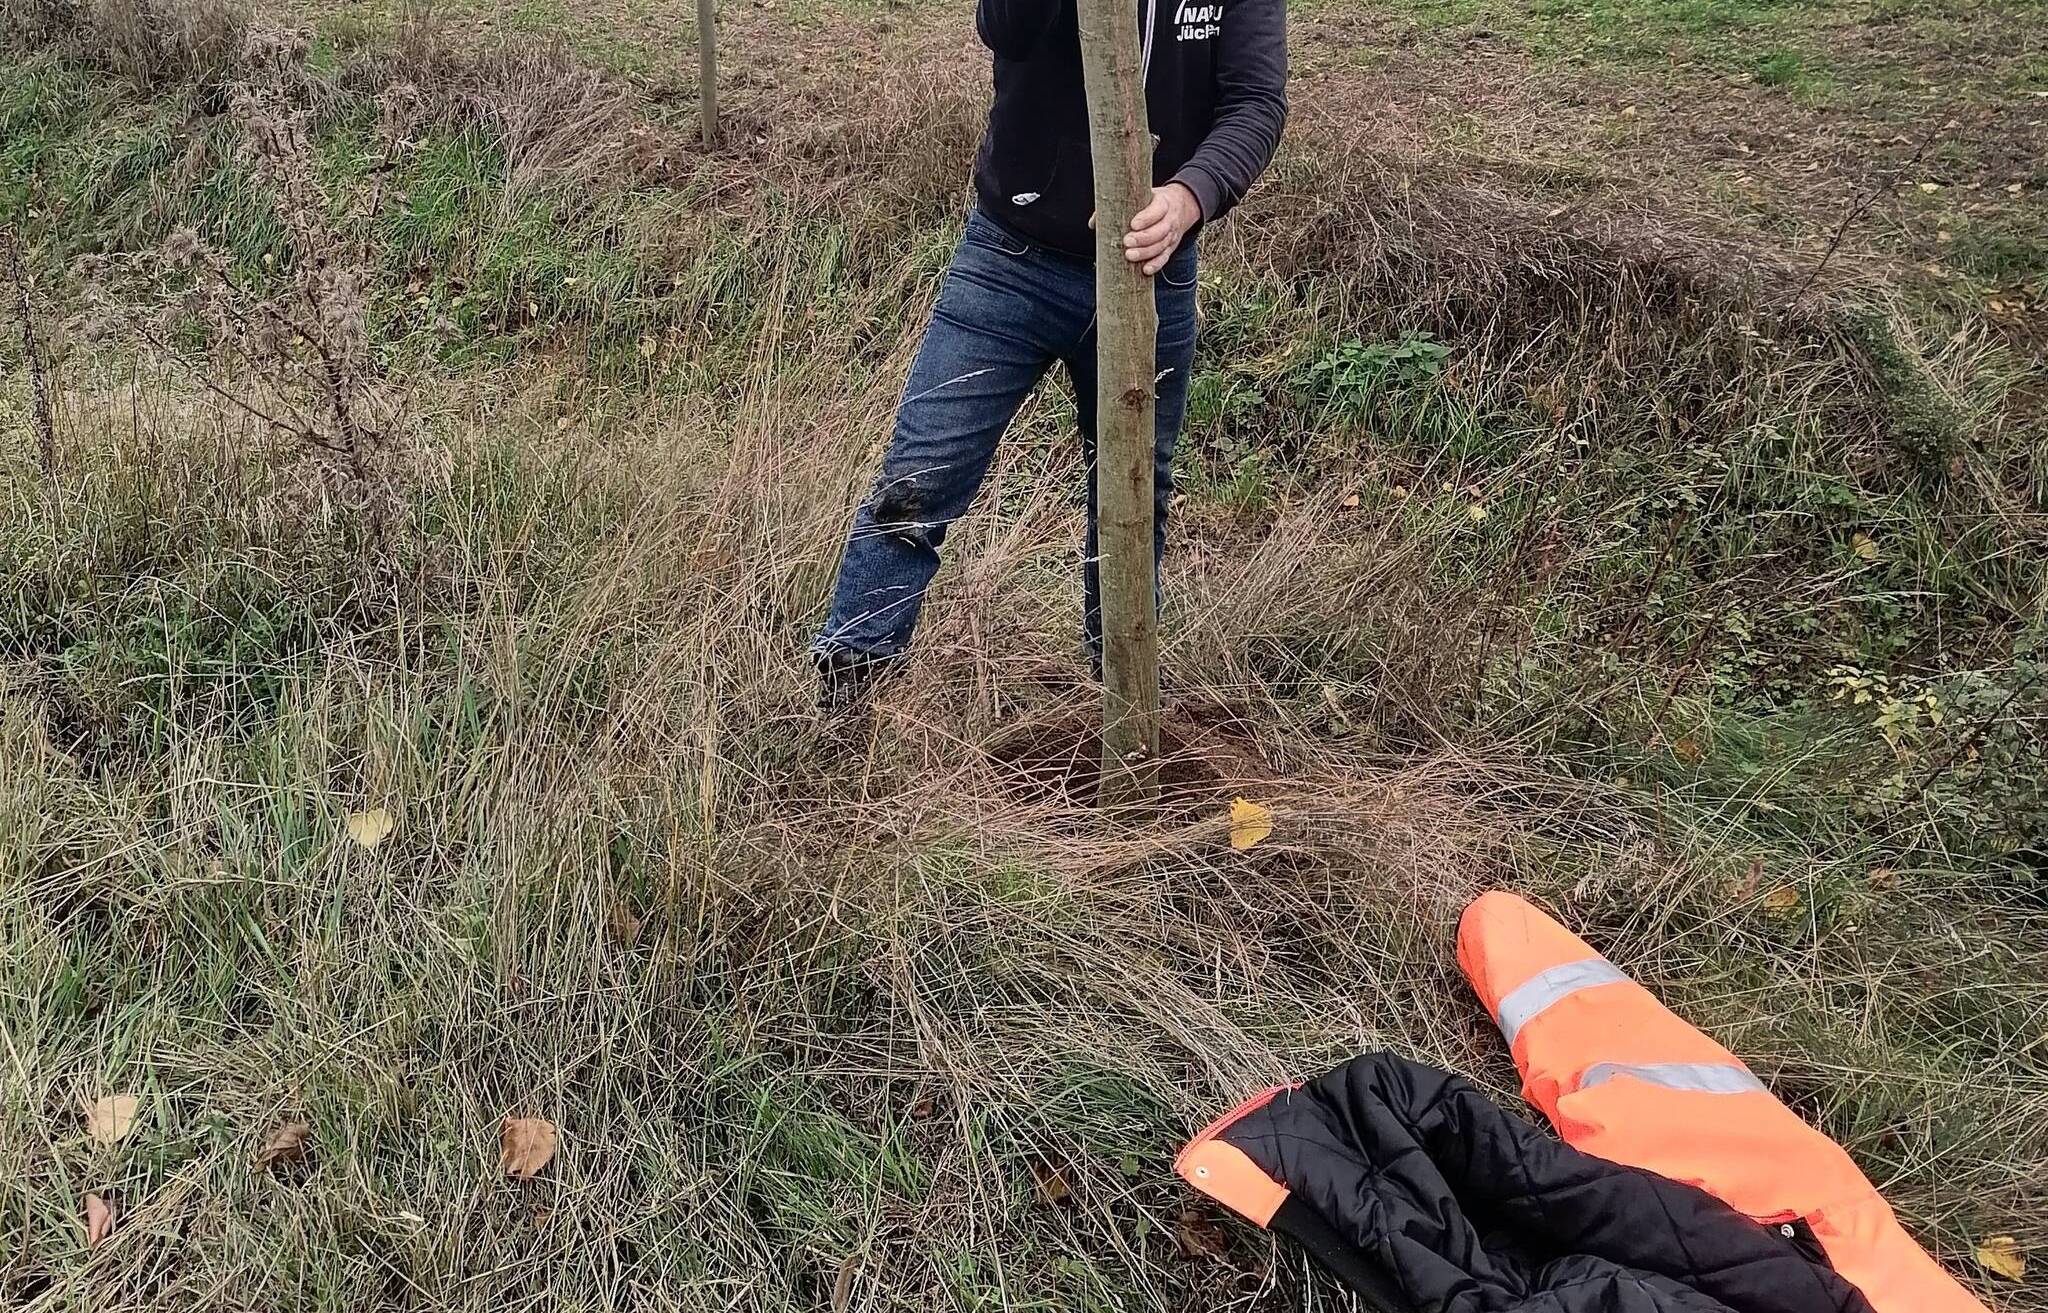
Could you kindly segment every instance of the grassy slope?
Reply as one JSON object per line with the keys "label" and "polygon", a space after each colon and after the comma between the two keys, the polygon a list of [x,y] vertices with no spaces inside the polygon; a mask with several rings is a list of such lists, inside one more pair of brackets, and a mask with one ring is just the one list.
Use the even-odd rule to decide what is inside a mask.
{"label": "grassy slope", "polygon": [[[1073,739],[1072,461],[1057,395],[1033,406],[932,610],[925,661],[850,741],[809,719],[798,650],[956,217],[948,172],[972,134],[973,94],[915,65],[956,47],[892,46],[868,13],[761,18],[735,45],[808,30],[761,62],[822,67],[796,115],[777,88],[734,98],[768,145],[730,170],[680,165],[599,197],[577,176],[512,187],[540,146],[454,119],[423,138],[380,231],[381,325],[445,470],[415,492],[416,550],[365,574],[339,521],[289,511],[244,419],[124,353],[71,352],[62,373],[64,477],[46,500],[27,443],[10,443],[1,771],[7,1065],[0,1134],[6,1303],[45,1307],[1298,1307],[1328,1293],[1255,1237],[1190,1214],[1162,1162],[1189,1127],[1252,1083],[1384,1044],[1507,1083],[1505,1059],[1451,971],[1447,939],[1461,897],[1498,881],[1541,893],[1844,1141],[1952,1261],[1997,1231],[2041,1246],[2044,1067],[2037,707],[2028,679],[2040,584],[2026,435],[2002,408],[2009,357],[1979,345],[1914,361],[1880,431],[1858,430],[1826,351],[1625,341],[1619,381],[1586,364],[1570,301],[1533,308],[1564,327],[1507,356],[1457,304],[1378,300],[1354,230],[1328,260],[1247,218],[1217,242],[1189,459],[1172,668],[1204,752],[1184,811],[1105,838],[1096,819],[1003,764]],[[200,222],[254,274],[281,240],[203,99],[24,55],[0,95],[0,178],[42,257]],[[1310,115],[1266,211],[1377,186]],[[564,1155],[531,1187],[496,1179],[495,1124],[507,1112],[560,1122]],[[84,1138],[78,1101],[114,1088],[144,1094],[142,1128],[113,1150]],[[1223,844],[1221,804],[1240,789],[1276,803],[1276,840],[1246,855]],[[361,175],[367,116],[343,103],[321,135],[336,190]],[[576,34],[580,53],[640,74],[663,115],[658,43]],[[251,1173],[254,1146],[283,1117],[315,1126],[308,1169]],[[83,1191],[110,1193],[123,1214],[116,1240],[88,1256],[76,1220]],[[374,10],[328,22],[334,66],[387,40]],[[374,852],[346,841],[343,814],[381,804],[399,826]],[[853,204],[832,182],[844,155],[889,186]],[[1412,327],[1452,353],[1436,376],[1394,345]],[[23,383],[9,355],[9,434]]]}

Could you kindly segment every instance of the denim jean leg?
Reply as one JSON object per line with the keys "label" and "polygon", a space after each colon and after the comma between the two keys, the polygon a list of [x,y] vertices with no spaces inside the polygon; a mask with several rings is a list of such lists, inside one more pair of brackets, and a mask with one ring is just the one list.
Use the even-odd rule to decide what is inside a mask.
{"label": "denim jean leg", "polygon": [[[1185,417],[1191,369],[1198,333],[1196,309],[1197,257],[1194,248],[1183,248],[1153,280],[1159,320],[1156,348],[1157,365],[1154,446],[1154,554],[1156,603],[1163,603],[1158,571],[1164,552],[1173,486],[1172,462]],[[1084,546],[1084,635],[1099,669],[1102,627],[1095,477],[1096,445],[1096,393],[1095,334],[1091,328],[1080,350],[1066,361],[1074,386],[1087,476],[1087,516]]]}
{"label": "denim jean leg", "polygon": [[1054,357],[1039,341],[1021,262],[1030,258],[997,245],[972,224],[956,256],[910,372],[892,439],[872,492],[856,514],[835,588],[831,613],[813,648],[822,656],[888,659],[902,653],[914,630],[926,590],[938,567],[947,528],[972,502],[1004,430]]}

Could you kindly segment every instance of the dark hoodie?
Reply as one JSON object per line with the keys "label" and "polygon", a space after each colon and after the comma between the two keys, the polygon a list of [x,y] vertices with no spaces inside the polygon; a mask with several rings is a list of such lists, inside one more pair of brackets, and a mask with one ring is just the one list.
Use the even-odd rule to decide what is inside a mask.
{"label": "dark hoodie", "polygon": [[[1239,200],[1273,156],[1286,116],[1285,0],[1137,0],[1150,131],[1155,135],[1154,186],[1178,180],[1197,197],[1205,222],[1219,218]],[[995,100],[975,166],[975,186],[982,208],[1006,226],[1051,248],[1092,259],[1093,177],[1075,0],[977,0],[977,31],[994,55]]]}

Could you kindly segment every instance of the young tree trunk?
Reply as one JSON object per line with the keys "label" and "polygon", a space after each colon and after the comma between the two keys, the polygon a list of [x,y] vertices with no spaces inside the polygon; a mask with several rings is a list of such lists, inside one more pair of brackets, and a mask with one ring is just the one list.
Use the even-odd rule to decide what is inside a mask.
{"label": "young tree trunk", "polygon": [[700,64],[700,114],[703,143],[707,149],[716,146],[718,134],[718,110],[717,105],[715,0],[697,0],[697,12]]}
{"label": "young tree trunk", "polygon": [[1131,219],[1150,200],[1152,148],[1144,99],[1139,33],[1131,0],[1077,0],[1084,78],[1088,102],[1095,191],[1098,383],[1096,481],[1104,653],[1105,696],[1100,801],[1104,805],[1149,802],[1156,794],[1160,727],[1154,551],[1154,437],[1157,312],[1151,280],[1123,256],[1122,240]]}
{"label": "young tree trunk", "polygon": [[24,363],[30,382],[30,419],[37,441],[42,472],[46,480],[54,478],[55,438],[53,408],[47,370],[37,338],[30,278],[24,258],[25,240],[10,228],[0,231],[0,253],[4,253],[9,273],[17,298]]}

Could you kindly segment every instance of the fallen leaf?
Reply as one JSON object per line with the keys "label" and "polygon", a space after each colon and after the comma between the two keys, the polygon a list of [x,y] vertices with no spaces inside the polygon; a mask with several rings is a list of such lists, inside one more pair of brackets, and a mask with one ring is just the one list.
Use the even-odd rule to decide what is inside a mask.
{"label": "fallen leaf", "polygon": [[1879,556],[1879,545],[1869,534],[1857,533],[1852,536],[1851,544],[1854,555],[1867,562],[1876,561]]}
{"label": "fallen leaf", "polygon": [[1752,859],[1744,875],[1732,882],[1730,893],[1736,901],[1745,901],[1754,896],[1765,873],[1765,864],[1761,856]]}
{"label": "fallen leaf", "polygon": [[1273,828],[1272,812],[1263,805],[1240,797],[1233,800],[1230,809],[1230,839],[1232,848],[1240,851],[1252,848],[1270,836]]}
{"label": "fallen leaf", "polygon": [[657,348],[656,340],[650,336],[639,339],[638,349],[643,358],[651,359],[655,355]]}
{"label": "fallen leaf", "polygon": [[1636,106],[1630,105],[1622,108],[1620,112],[1620,116],[1625,119],[1631,119],[1635,118],[1637,114]]}
{"label": "fallen leaf", "polygon": [[295,1162],[303,1159],[307,1151],[310,1125],[303,1121],[288,1121],[281,1124],[267,1136],[257,1155],[256,1164],[260,1170],[281,1162]]}
{"label": "fallen leaf", "polygon": [[394,831],[395,823],[389,811],[383,807],[349,814],[344,824],[349,837],[363,849],[374,849]]}
{"label": "fallen leaf", "polygon": [[1396,499],[1405,500],[1411,495],[1410,489],[1406,485],[1395,484],[1391,490],[1393,495]]}
{"label": "fallen leaf", "polygon": [[1931,193],[1938,192],[1941,188],[1939,183],[1931,181],[1924,181],[1919,184],[1919,190],[1925,193]]}
{"label": "fallen leaf", "polygon": [[1671,746],[1672,755],[1681,762],[1694,763],[1702,759],[1703,753],[1697,741],[1688,736],[1674,741]]}
{"label": "fallen leaf", "polygon": [[1353,492],[1344,498],[1340,505],[1344,509],[1357,509],[1361,503],[1360,493]]}
{"label": "fallen leaf", "polygon": [[2012,1235],[1999,1235],[1988,1238],[1976,1248],[1975,1255],[1978,1262],[1986,1269],[2014,1282],[2023,1281],[2028,1267],[2027,1255]]}
{"label": "fallen leaf", "polygon": [[108,1203],[97,1193],[86,1193],[82,1201],[85,1215],[86,1241],[88,1248],[95,1248],[110,1235],[114,1225],[113,1212]]}
{"label": "fallen leaf", "polygon": [[1483,505],[1474,504],[1467,507],[1467,513],[1470,519],[1476,522],[1485,520],[1489,513]]}
{"label": "fallen leaf", "polygon": [[1776,915],[1784,915],[1795,911],[1800,905],[1800,895],[1795,887],[1787,885],[1777,887],[1763,899],[1763,908]]}
{"label": "fallen leaf", "polygon": [[91,1138],[102,1144],[111,1145],[126,1137],[134,1128],[139,1110],[139,1098],[131,1094],[116,1094],[102,1097],[87,1108],[87,1128]]}
{"label": "fallen leaf", "polygon": [[1193,1206],[1182,1208],[1178,1217],[1174,1235],[1176,1244],[1183,1257],[1189,1259],[1220,1256],[1228,1250],[1228,1238],[1214,1222]]}
{"label": "fallen leaf", "polygon": [[1030,1168],[1040,1199],[1047,1204],[1057,1205],[1071,1199],[1072,1191],[1064,1169],[1056,1165],[1032,1159]]}
{"label": "fallen leaf", "polygon": [[830,1297],[830,1307],[833,1313],[844,1313],[849,1308],[855,1278],[860,1268],[859,1254],[847,1255],[839,1266]]}
{"label": "fallen leaf", "polygon": [[608,921],[609,930],[614,940],[626,947],[632,947],[637,944],[643,928],[643,920],[635,915],[623,898],[616,898],[611,905]]}
{"label": "fallen leaf", "polygon": [[501,1129],[501,1169],[515,1179],[529,1180],[547,1167],[556,1153],[558,1142],[557,1128],[552,1122],[542,1118],[516,1118],[504,1117]]}
{"label": "fallen leaf", "polygon": [[1871,867],[1867,873],[1866,879],[1869,887],[1875,890],[1890,890],[1898,885],[1898,872],[1892,867]]}

